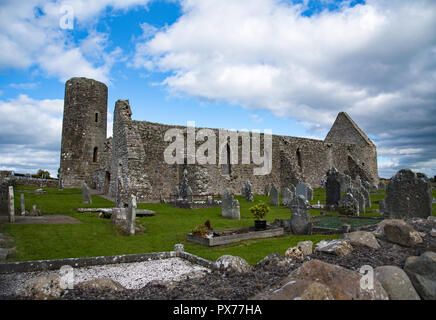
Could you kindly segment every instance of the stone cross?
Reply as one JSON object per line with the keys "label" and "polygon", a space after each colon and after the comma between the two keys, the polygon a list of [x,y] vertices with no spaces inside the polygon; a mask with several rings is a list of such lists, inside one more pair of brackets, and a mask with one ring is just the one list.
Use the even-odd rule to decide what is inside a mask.
{"label": "stone cross", "polygon": [[14,190],[13,186],[9,186],[8,191],[8,201],[9,219],[10,223],[15,223],[15,216],[14,197]]}
{"label": "stone cross", "polygon": [[21,215],[25,215],[25,208],[24,193],[21,193],[20,196],[20,201]]}
{"label": "stone cross", "polygon": [[357,200],[358,204],[358,208],[359,214],[365,212],[365,198],[363,194],[362,194],[360,190],[353,188],[348,188],[346,192],[352,194],[353,198]]}
{"label": "stone cross", "polygon": [[90,204],[92,204],[92,202],[90,190],[87,185],[86,182],[83,182],[82,187],[82,193],[83,203]]}
{"label": "stone cross", "polygon": [[273,184],[270,191],[270,200],[271,206],[279,206],[279,195],[278,191],[275,186],[274,184]]}
{"label": "stone cross", "polygon": [[309,204],[307,200],[301,195],[299,195],[293,199],[289,206],[291,211],[291,216],[290,223],[291,231],[295,234],[311,234],[311,220],[310,215],[308,209]]}
{"label": "stone cross", "polygon": [[136,220],[136,211],[137,207],[136,196],[132,194],[129,200],[127,218],[127,231],[129,235],[133,235],[135,234]]}

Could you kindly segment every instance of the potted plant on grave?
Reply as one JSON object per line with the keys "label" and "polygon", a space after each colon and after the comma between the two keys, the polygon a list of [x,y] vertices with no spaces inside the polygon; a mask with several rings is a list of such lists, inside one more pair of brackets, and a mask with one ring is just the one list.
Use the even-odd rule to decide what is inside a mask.
{"label": "potted plant on grave", "polygon": [[193,228],[192,230],[192,234],[195,236],[201,237],[204,238],[209,234],[211,233],[212,229],[211,225],[209,220],[207,220],[204,225],[199,225]]}
{"label": "potted plant on grave", "polygon": [[258,204],[250,208],[250,210],[253,215],[255,219],[255,231],[267,230],[266,229],[266,220],[264,219],[266,215],[269,211],[270,209],[267,204],[261,201]]}

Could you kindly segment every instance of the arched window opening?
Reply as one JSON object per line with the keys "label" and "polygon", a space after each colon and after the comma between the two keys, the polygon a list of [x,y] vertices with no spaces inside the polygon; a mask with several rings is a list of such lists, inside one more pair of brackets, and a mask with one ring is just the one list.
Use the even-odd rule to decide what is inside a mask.
{"label": "arched window opening", "polygon": [[95,122],[97,123],[98,122],[99,114],[97,113],[95,113]]}
{"label": "arched window opening", "polygon": [[93,151],[93,162],[97,162],[98,160],[98,149],[96,146]]}
{"label": "arched window opening", "polygon": [[226,149],[226,163],[224,164],[222,164],[222,174],[225,175],[230,175],[231,173],[231,166],[230,161],[231,157],[230,148],[229,144],[227,144]]}

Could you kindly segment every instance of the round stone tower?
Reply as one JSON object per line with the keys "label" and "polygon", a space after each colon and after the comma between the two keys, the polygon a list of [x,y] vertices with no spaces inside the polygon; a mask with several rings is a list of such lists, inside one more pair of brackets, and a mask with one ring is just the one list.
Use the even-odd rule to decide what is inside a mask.
{"label": "round stone tower", "polygon": [[104,149],[104,144],[106,140],[107,126],[107,105],[108,89],[105,84],[94,80],[81,77],[68,80],[65,85],[65,92],[61,148],[60,167],[60,176],[64,187],[81,187],[83,181],[92,186],[92,180],[94,171],[100,168],[102,160],[101,154]]}

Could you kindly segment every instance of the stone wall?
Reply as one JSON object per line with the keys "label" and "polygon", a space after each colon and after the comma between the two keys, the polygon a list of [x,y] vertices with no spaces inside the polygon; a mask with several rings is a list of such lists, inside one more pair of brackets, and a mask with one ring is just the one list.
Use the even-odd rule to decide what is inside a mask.
{"label": "stone wall", "polygon": [[[229,188],[234,194],[240,194],[242,186],[247,179],[251,181],[253,193],[262,194],[266,185],[271,186],[272,182],[279,188],[302,181],[313,187],[319,187],[322,179],[330,167],[334,166],[342,173],[350,174],[354,176],[358,174],[376,185],[378,181],[377,167],[375,146],[367,143],[365,139],[360,140],[358,144],[338,141],[325,141],[312,139],[273,135],[272,142],[272,169],[269,175],[260,176],[253,175],[253,169],[260,166],[252,164],[242,164],[242,138],[239,138],[238,151],[239,164],[231,165],[230,174],[220,165],[196,165],[187,164],[185,155],[185,164],[177,164],[169,165],[164,160],[164,152],[171,142],[164,142],[164,136],[166,131],[173,128],[182,130],[185,136],[185,151],[187,128],[182,126],[174,126],[144,121],[136,121],[131,119],[131,109],[127,100],[119,100],[116,105],[114,115],[114,136],[112,153],[111,184],[111,194],[114,195],[116,190],[116,181],[119,177],[123,184],[122,197],[126,201],[130,193],[135,193],[139,201],[158,201],[162,197],[170,200],[174,188],[182,180],[184,168],[188,173],[188,180],[194,194],[202,195],[209,194],[221,194],[225,188]],[[219,157],[219,142],[217,138],[216,147],[217,164]],[[218,129],[210,129],[218,138]],[[263,134],[261,134],[261,150],[263,150]],[[205,142],[196,141],[197,148]]]}

